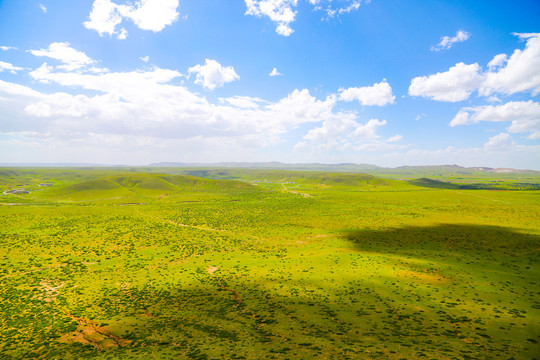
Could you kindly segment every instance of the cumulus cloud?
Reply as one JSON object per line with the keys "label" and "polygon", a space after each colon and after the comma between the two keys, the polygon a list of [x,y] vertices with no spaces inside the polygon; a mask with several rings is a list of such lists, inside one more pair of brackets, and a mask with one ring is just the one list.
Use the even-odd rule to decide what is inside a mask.
{"label": "cumulus cloud", "polygon": [[526,101],[509,102],[505,104],[496,106],[492,105],[487,106],[467,107],[461,109],[450,123],[450,126],[466,125],[471,124],[476,124],[483,121],[494,122],[509,122],[512,124],[508,127],[507,131],[511,133],[523,133],[527,132],[534,133],[540,130],[540,104],[530,100]]}
{"label": "cumulus cloud", "polygon": [[431,51],[438,51],[450,49],[454,44],[468,40],[470,36],[470,34],[463,30],[458,30],[460,31],[457,31],[455,36],[449,37],[451,36],[446,36],[442,37],[440,42],[435,46],[431,46]]}
{"label": "cumulus cloud", "polygon": [[321,126],[309,130],[300,142],[295,145],[294,150],[298,152],[306,152],[318,153],[331,150],[346,151],[346,150],[365,151],[373,151],[384,150],[400,147],[399,145],[394,144],[402,139],[402,135],[395,135],[386,139],[382,139],[377,133],[378,129],[387,124],[386,120],[371,119],[367,122],[362,124],[356,120],[356,116],[351,113],[341,113],[333,116],[329,116],[322,122]]}
{"label": "cumulus cloud", "polygon": [[95,0],[89,16],[89,21],[82,23],[86,28],[96,30],[100,35],[107,34],[110,36],[117,34],[119,39],[125,39],[127,36],[127,32],[124,28],[117,30],[118,25],[125,19],[131,20],[135,25],[141,29],[156,32],[162,31],[165,27],[172,24],[178,19],[179,15],[177,11],[179,4],[179,0],[139,0],[134,3],[119,4],[115,3],[110,0]]}
{"label": "cumulus cloud", "polygon": [[435,100],[449,102],[456,102],[466,100],[475,89],[481,84],[483,77],[480,72],[480,67],[477,63],[469,65],[460,62],[445,72],[441,72],[433,75],[417,77],[412,79],[409,89],[409,95],[427,97]]}
{"label": "cumulus cloud", "polygon": [[[260,17],[266,16],[276,24],[276,31],[279,35],[286,36],[290,36],[294,31],[291,26],[295,19],[297,13],[296,9],[298,5],[299,0],[245,0],[247,10],[245,14]],[[343,0],[339,3],[344,6],[338,6],[331,0],[308,0],[315,10],[320,10],[326,12],[328,19],[338,15],[348,13],[359,8],[362,1],[358,0]],[[371,0],[365,0],[364,3],[369,3]]]}
{"label": "cumulus cloud", "polygon": [[374,84],[373,86],[361,87],[351,87],[347,89],[342,89],[339,98],[340,100],[349,102],[356,100],[365,106],[382,106],[394,103],[395,97],[392,92],[392,88],[385,79],[382,82]]}
{"label": "cumulus cloud", "polygon": [[37,99],[42,97],[41,93],[30,88],[25,86],[13,83],[0,80],[0,92],[11,95],[19,97],[28,98],[33,98]]}
{"label": "cumulus cloud", "polygon": [[492,150],[502,150],[511,148],[516,145],[515,144],[515,143],[510,135],[506,133],[498,133],[500,134],[494,136],[490,138],[486,144],[483,146],[487,149]]}
{"label": "cumulus cloud", "polygon": [[478,90],[478,95],[487,97],[496,93],[506,95],[510,95],[521,92],[530,92],[534,97],[540,93],[540,43],[540,33],[529,33],[525,34],[514,34],[522,40],[526,40],[525,50],[516,49],[512,55],[498,54],[487,64],[487,71],[483,71],[477,63],[468,65],[460,62],[445,72],[440,72],[433,75],[416,77],[412,79],[409,89],[409,95],[426,97],[439,101],[456,102],[468,99],[473,91]]}
{"label": "cumulus cloud", "polygon": [[170,25],[178,19],[179,14],[177,11],[179,4],[179,0],[142,0],[137,2],[135,6],[131,7],[130,12],[127,17],[133,20],[136,25],[141,29],[156,32],[162,31],[166,26]]}
{"label": "cumulus cloud", "polygon": [[12,50],[16,49],[15,47],[5,46],[0,46],[0,49],[4,51]]}
{"label": "cumulus cloud", "polygon": [[[330,116],[333,108],[336,103],[336,99],[335,96],[329,96],[324,101],[318,100],[310,94],[307,89],[300,90],[296,89],[285,98],[276,103],[268,105],[267,108],[276,114],[291,114],[282,119],[290,124],[291,123],[295,126],[307,122],[315,121],[309,119],[317,119],[318,122],[326,116]],[[276,121],[281,122],[282,120],[276,119]]]}
{"label": "cumulus cloud", "polygon": [[276,76],[281,76],[282,74],[278,72],[280,71],[276,70],[278,69],[274,67],[272,71],[269,74],[269,76],[273,77]]}
{"label": "cumulus cloud", "polygon": [[[90,70],[95,61],[82,53],[69,51],[63,46],[33,51],[38,55],[60,60],[62,65],[72,65],[62,68],[45,64],[27,74],[46,88],[51,83],[55,90],[63,87],[69,91],[41,92],[26,86],[0,81],[0,108],[4,113],[2,133],[19,146],[31,146],[53,153],[62,147],[67,154],[106,148],[111,153],[117,151],[119,156],[129,150],[133,154],[143,148],[153,154],[181,149],[190,151],[197,143],[199,157],[202,143],[219,150],[220,154],[238,155],[248,149],[258,149],[283,143],[282,135],[310,124],[315,126],[304,135],[305,150],[298,144],[296,148],[300,151],[321,151],[326,148],[350,152],[363,150],[370,151],[399,147],[400,135],[383,138],[376,132],[386,124],[385,120],[373,119],[363,123],[358,120],[355,112],[343,112],[336,109],[340,95],[332,94],[322,99],[315,98],[307,89],[296,89],[278,101],[270,102],[257,97],[237,96],[222,98],[216,103],[211,103],[204,97],[187,89],[179,79],[186,76],[178,71],[156,67],[126,72],[94,72]],[[239,78],[233,68],[221,66],[216,60],[208,60],[203,64],[188,69],[198,83],[210,89]]]}
{"label": "cumulus cloud", "polygon": [[488,96],[494,93],[500,93],[510,95],[519,92],[530,91],[534,97],[540,93],[540,33],[533,34],[514,34],[526,42],[525,50],[516,49],[510,57],[505,54],[500,54],[494,57],[488,64],[489,70],[485,76],[485,80],[482,84],[479,90],[480,95]]}
{"label": "cumulus cloud", "polygon": [[118,38],[116,39],[123,40],[127,39],[128,32],[127,31],[125,28],[121,28],[120,33],[118,33],[117,37]]}
{"label": "cumulus cloud", "polygon": [[65,146],[70,149],[95,148],[101,140],[104,146],[120,147],[125,150],[138,142],[147,149],[158,149],[166,144],[175,149],[181,148],[186,144],[212,144],[221,149],[225,143],[231,149],[259,148],[279,143],[283,134],[304,124],[321,123],[328,118],[351,117],[355,115],[336,112],[336,95],[320,100],[311,95],[307,89],[295,90],[277,102],[269,102],[258,98],[239,96],[220,99],[218,104],[211,103],[205,98],[188,90],[177,79],[183,76],[179,71],[157,68],[136,71],[96,73],[76,70],[66,71],[45,64],[30,72],[29,76],[40,83],[66,87],[70,92],[41,93],[23,85],[0,81],[0,106],[7,120],[3,122],[2,132],[23,143],[38,143],[45,147],[54,143],[58,147]]}
{"label": "cumulus cloud", "polygon": [[247,9],[246,11],[246,15],[251,15],[259,17],[266,16],[270,18],[270,20],[276,23],[276,31],[279,35],[288,36],[292,34],[293,30],[289,25],[295,20],[296,12],[292,9],[297,6],[298,0],[245,0]]}
{"label": "cumulus cloud", "polygon": [[40,56],[52,58],[58,60],[64,64],[57,67],[67,71],[71,71],[85,67],[93,64],[97,62],[90,58],[84,53],[73,49],[68,42],[56,42],[49,45],[48,49],[34,50],[29,50],[29,52],[36,56]]}
{"label": "cumulus cloud", "polygon": [[378,128],[387,124],[387,120],[370,119],[366,124],[358,126],[355,129],[352,136],[357,139],[371,139],[378,138],[376,132]]}
{"label": "cumulus cloud", "polygon": [[89,16],[89,21],[84,22],[83,25],[88,29],[96,30],[100,36],[107,34],[111,36],[116,32],[116,28],[129,13],[129,7],[125,5],[118,5],[109,0],[95,0],[93,4],[92,10]]}
{"label": "cumulus cloud", "polygon": [[188,71],[190,74],[195,72],[196,76],[195,83],[200,85],[210,90],[214,90],[217,87],[223,87],[225,83],[232,82],[240,78],[232,66],[227,67],[223,67],[220,63],[215,60],[206,59],[205,65],[197,65],[189,68]]}
{"label": "cumulus cloud", "polygon": [[13,74],[14,74],[18,71],[23,70],[23,68],[14,66],[10,63],[0,61],[0,72],[7,71],[8,71]]}
{"label": "cumulus cloud", "polygon": [[488,64],[488,69],[491,71],[496,70],[500,68],[507,62],[508,56],[507,54],[498,54],[500,55],[496,55]]}
{"label": "cumulus cloud", "polygon": [[150,59],[149,56],[143,56],[145,57],[140,57],[140,61],[141,59],[142,61],[147,63],[149,60]]}
{"label": "cumulus cloud", "polygon": [[43,13],[47,13],[47,9],[43,4],[39,4],[39,7]]}

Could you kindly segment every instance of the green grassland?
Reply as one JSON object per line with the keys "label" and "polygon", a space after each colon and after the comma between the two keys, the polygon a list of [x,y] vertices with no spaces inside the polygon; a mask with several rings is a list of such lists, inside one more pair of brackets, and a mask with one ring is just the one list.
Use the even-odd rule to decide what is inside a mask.
{"label": "green grassland", "polygon": [[491,185],[497,182],[497,190],[470,189],[451,178],[401,179],[362,174],[272,170],[150,168],[88,169],[30,169],[0,168],[0,190],[25,189],[28,193],[0,195],[0,359],[514,359],[535,359],[540,353],[540,193],[535,186],[540,180],[529,174],[526,181],[513,175],[470,179],[476,184]]}

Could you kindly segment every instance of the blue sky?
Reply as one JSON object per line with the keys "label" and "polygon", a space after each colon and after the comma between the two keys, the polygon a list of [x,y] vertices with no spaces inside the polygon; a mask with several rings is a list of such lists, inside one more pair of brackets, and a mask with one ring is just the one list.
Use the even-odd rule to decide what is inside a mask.
{"label": "blue sky", "polygon": [[0,162],[84,162],[137,165],[163,161],[194,162],[240,161],[269,161],[339,163],[345,162],[368,163],[384,166],[443,164],[540,169],[540,5],[539,1],[291,0],[89,0],[68,2],[57,0],[26,1],[4,0],[0,2]]}

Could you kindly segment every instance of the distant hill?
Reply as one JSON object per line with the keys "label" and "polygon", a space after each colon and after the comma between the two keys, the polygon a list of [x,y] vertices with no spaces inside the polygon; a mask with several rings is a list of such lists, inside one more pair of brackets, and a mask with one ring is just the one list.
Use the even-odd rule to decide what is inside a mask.
{"label": "distant hill", "polygon": [[[87,176],[93,171],[100,172],[104,175],[108,172],[114,171],[134,173],[153,173],[180,174],[198,176],[209,178],[242,180],[251,179],[255,180],[253,172],[241,173],[242,170],[316,172],[330,174],[346,173],[353,174],[368,174],[378,178],[400,180],[429,179],[460,184],[461,185],[486,184],[491,182],[510,181],[521,183],[518,187],[530,188],[530,184],[540,184],[540,171],[508,168],[474,167],[465,167],[454,165],[402,166],[394,168],[383,167],[367,164],[341,163],[337,164],[305,163],[292,164],[277,162],[236,162],[202,163],[157,162],[146,166],[133,166],[113,165],[107,166],[95,164],[13,164],[3,167],[0,163],[0,184],[11,186],[18,184],[25,184],[33,171],[38,171],[42,175],[44,170],[50,171],[50,175],[71,169],[88,170]],[[54,175],[47,178],[40,175],[41,181],[54,181]],[[16,169],[21,169],[24,173],[13,174],[9,172]],[[312,179],[310,183],[314,183],[318,180]],[[437,187],[448,185],[438,184]],[[89,180],[97,178],[92,176]],[[496,184],[491,184],[492,189]]]}
{"label": "distant hill", "polygon": [[439,165],[417,166],[402,166],[394,168],[382,167],[369,164],[342,163],[338,164],[304,163],[259,162],[232,162],[210,163],[187,163],[163,162],[149,164],[148,167],[175,167],[188,168],[192,167],[215,168],[235,168],[258,169],[295,170],[327,171],[344,172],[392,173],[416,174],[424,172],[431,173],[442,172],[446,173],[469,174],[480,172],[495,173],[536,174],[540,174],[540,171],[508,168],[472,167],[464,167],[457,165]]}
{"label": "distant hill", "polygon": [[259,169],[242,169],[237,168],[233,169],[216,169],[184,170],[184,173],[195,176],[216,179],[238,179],[256,181],[267,181],[283,183],[295,183],[316,185],[337,186],[335,185],[348,186],[379,185],[386,185],[387,182],[372,175],[353,173],[337,173],[314,171],[301,171],[281,170]]}
{"label": "distant hill", "polygon": [[114,165],[107,164],[85,163],[0,163],[0,167],[29,167],[33,168],[35,167],[40,168],[44,167],[51,168],[69,168],[73,167],[82,168],[99,168],[103,167],[110,168],[114,168],[129,167],[126,165],[120,165],[122,164]]}
{"label": "distant hill", "polygon": [[235,168],[258,169],[294,170],[327,171],[352,172],[362,172],[368,170],[383,169],[377,165],[363,164],[346,163],[334,164],[308,163],[296,163],[266,162],[231,162],[209,163],[187,163],[163,162],[161,163],[153,163],[147,166],[154,167],[193,167],[216,168]]}
{"label": "distant hill", "polygon": [[[140,197],[158,197],[188,193],[214,193],[212,194],[261,191],[255,186],[241,181],[200,178],[188,175],[177,175],[150,173],[136,173],[120,172],[116,170],[88,170],[84,169],[62,170],[54,172],[48,169],[40,170],[0,171],[0,189],[22,189],[29,190],[32,195],[42,199],[71,200],[87,200],[116,199]],[[44,178],[49,186],[40,185]]]}

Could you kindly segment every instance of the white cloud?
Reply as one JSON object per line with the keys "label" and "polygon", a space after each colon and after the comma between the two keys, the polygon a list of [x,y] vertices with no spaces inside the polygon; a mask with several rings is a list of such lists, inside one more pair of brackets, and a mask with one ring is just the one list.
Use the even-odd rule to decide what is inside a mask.
{"label": "white cloud", "polygon": [[251,15],[259,17],[264,16],[268,16],[270,20],[276,23],[276,31],[279,35],[286,36],[292,35],[293,31],[289,24],[294,22],[296,13],[293,8],[297,6],[298,0],[245,0],[247,9],[246,11],[246,15]]}
{"label": "white cloud", "polygon": [[496,70],[501,67],[507,62],[508,58],[507,54],[498,54],[500,55],[496,55],[488,64],[489,71],[490,70]]}
{"label": "white cloud", "polygon": [[[70,93],[49,91],[46,85],[43,93],[29,87],[0,80],[0,114],[2,125],[0,132],[0,160],[8,162],[15,158],[24,161],[94,162],[142,164],[159,161],[260,161],[274,161],[277,148],[267,149],[283,142],[282,135],[313,123],[313,128],[295,147],[296,152],[287,152],[288,159],[299,161],[312,161],[311,156],[316,153],[318,161],[343,162],[376,162],[381,165],[426,164],[454,163],[460,158],[460,165],[527,168],[540,163],[540,146],[513,146],[496,150],[486,147],[458,149],[451,147],[439,150],[407,150],[411,145],[401,145],[401,135],[386,137],[380,134],[386,123],[382,120],[359,121],[355,113],[336,111],[337,94],[318,101],[307,89],[296,90],[280,100],[272,103],[256,98],[238,96],[221,100],[219,104],[212,104],[205,98],[191,92],[177,81],[183,75],[176,71],[154,67],[150,70],[119,73],[84,73],[59,71],[45,65],[29,74],[33,79],[53,83],[52,90],[64,85]],[[529,137],[539,136],[540,132],[532,132]],[[498,141],[504,144],[502,135]]]}
{"label": "white cloud", "polygon": [[0,49],[4,51],[13,50],[17,49],[15,47],[5,46],[0,46]]}
{"label": "white cloud", "polygon": [[342,14],[349,13],[354,10],[358,10],[362,2],[354,0],[356,1],[352,1],[348,6],[340,8],[337,9],[337,14]]}
{"label": "white cloud", "polygon": [[[28,74],[31,78],[45,84],[53,84],[69,88],[70,94],[62,92],[42,93],[21,85],[0,81],[0,108],[9,120],[4,122],[2,131],[17,134],[17,141],[37,142],[45,146],[55,143],[58,148],[75,149],[100,147],[96,140],[102,138],[104,143],[113,144],[124,149],[131,148],[130,142],[141,141],[147,149],[160,149],[167,143],[174,149],[181,148],[186,144],[212,144],[221,150],[226,143],[232,149],[260,148],[281,142],[281,135],[306,123],[320,123],[329,118],[353,118],[354,114],[345,114],[334,111],[337,96],[333,95],[321,100],[312,97],[307,89],[296,90],[277,102],[268,102],[258,98],[239,96],[220,99],[219,104],[211,104],[203,97],[191,92],[176,80],[184,75],[177,71],[157,68],[143,71],[95,73],[77,71],[65,72],[45,64]],[[88,95],[87,89],[98,94]]]}
{"label": "white cloud", "polygon": [[501,150],[511,148],[515,146],[515,143],[510,135],[506,133],[498,133],[500,134],[494,136],[490,138],[486,144],[483,146],[487,149],[492,150]]}
{"label": "white cloud", "polygon": [[357,139],[373,139],[378,138],[376,132],[378,128],[387,124],[387,120],[370,119],[366,124],[358,126],[354,129],[353,137]]}
{"label": "white cloud", "polygon": [[485,76],[485,80],[479,90],[480,95],[488,96],[495,92],[509,95],[519,92],[531,91],[532,95],[535,96],[540,93],[540,33],[534,34],[514,34],[520,38],[527,41],[525,49],[523,50],[516,49],[513,54],[509,57],[505,54],[500,54],[494,57],[488,65],[489,69]]}
{"label": "white cloud", "polygon": [[[428,97],[434,100],[452,102],[462,101],[468,99],[471,93],[477,89],[480,96],[489,96],[496,93],[510,95],[520,92],[531,92],[534,97],[540,93],[540,43],[540,33],[529,33],[527,34],[514,34],[522,40],[526,40],[525,50],[516,49],[510,57],[505,54],[498,54],[487,64],[488,70],[484,72],[477,63],[469,65],[460,62],[447,71],[428,76],[423,76],[412,79],[408,95]],[[492,96],[490,101],[498,99]]]}
{"label": "white cloud", "polygon": [[261,103],[265,103],[265,101],[259,98],[255,98],[246,96],[235,96],[233,97],[225,98],[221,98],[220,101],[222,103],[229,103],[229,104],[239,108],[251,109],[255,109],[261,107]]}
{"label": "white cloud", "polygon": [[127,37],[128,33],[126,29],[125,28],[121,28],[120,32],[117,36],[117,39],[121,40],[125,40]]}
{"label": "white cloud", "polygon": [[367,122],[362,124],[357,121],[355,115],[350,113],[340,113],[333,116],[327,116],[320,126],[310,130],[294,148],[295,152],[306,152],[317,153],[326,152],[331,150],[346,151],[367,151],[371,152],[396,148],[402,146],[394,144],[402,139],[402,135],[395,135],[386,139],[381,139],[377,132],[379,128],[387,124],[386,120],[371,119]]}
{"label": "white cloud", "polygon": [[433,51],[438,51],[450,49],[454,44],[459,42],[463,42],[469,39],[470,35],[470,34],[463,30],[458,30],[460,31],[457,31],[455,36],[449,37],[451,36],[446,36],[442,37],[440,42],[435,46],[432,46],[431,49]]}
{"label": "white cloud", "polygon": [[475,89],[480,85],[483,78],[480,72],[480,68],[477,63],[468,65],[460,62],[446,72],[438,73],[433,75],[417,77],[412,80],[409,89],[409,95],[428,97],[434,100],[450,102],[456,102],[466,100]]}
{"label": "white cloud", "polygon": [[43,56],[55,59],[60,61],[64,64],[57,67],[67,71],[71,71],[82,68],[97,62],[90,58],[85,54],[70,47],[70,44],[66,42],[62,43],[56,42],[49,45],[48,49],[34,50],[29,50],[29,52],[36,56]]}
{"label": "white cloud", "polygon": [[122,22],[122,19],[128,15],[130,10],[128,6],[124,5],[118,5],[109,0],[95,0],[93,4],[92,10],[89,16],[89,21],[84,22],[83,24],[86,28],[98,31],[99,35],[108,34],[111,36],[116,32],[116,26]]}
{"label": "white cloud", "polygon": [[334,141],[352,133],[354,133],[355,129],[362,126],[354,120],[353,115],[348,117],[343,117],[328,119],[323,122],[321,126],[310,130],[302,139],[312,142],[325,142]]}
{"label": "white cloud", "polygon": [[[155,32],[161,31],[167,26],[175,22],[179,16],[177,9],[179,4],[179,0],[138,0],[134,4],[128,3],[124,5],[117,4],[109,0],[95,0],[89,16],[89,20],[83,23],[86,28],[96,30],[100,35],[107,34],[111,36],[118,33],[117,27],[125,18],[133,21],[136,26],[143,30],[149,30]],[[118,39],[124,39],[128,36],[125,28],[121,28]]]}
{"label": "white cloud", "polygon": [[196,78],[195,83],[200,85],[210,90],[213,90],[217,87],[222,87],[226,83],[232,82],[241,78],[236,73],[232,66],[224,67],[215,60],[206,59],[205,65],[197,65],[189,68],[187,72],[196,74]]}
{"label": "white cloud", "polygon": [[[331,0],[309,0],[309,3],[314,6],[314,10],[318,11],[322,11],[326,13],[326,20],[330,19],[343,14],[346,14],[359,9],[361,5],[362,1],[360,0],[347,0],[338,2],[334,2]],[[367,4],[371,2],[371,0],[364,0],[363,2]]]}
{"label": "white cloud", "polygon": [[23,70],[23,68],[14,66],[10,63],[0,61],[0,72],[4,71],[8,71],[13,74],[14,74],[18,71]]}
{"label": "white cloud", "polygon": [[349,102],[355,100],[359,101],[363,106],[382,106],[394,103],[395,97],[392,93],[392,88],[385,79],[382,82],[374,84],[373,86],[363,87],[353,87],[341,90],[339,99],[343,101],[347,101]]}
{"label": "white cloud", "polygon": [[489,96],[491,97],[487,98],[487,101],[491,103],[498,103],[503,101],[498,97],[496,96]]}
{"label": "white cloud", "polygon": [[540,104],[530,100],[526,102],[522,101],[514,102],[509,102],[505,104],[496,106],[491,105],[487,106],[468,107],[461,109],[450,123],[450,126],[466,125],[471,124],[476,124],[482,121],[495,122],[512,122],[507,131],[511,133],[520,133],[529,132],[533,133],[540,130]]}
{"label": "white cloud", "polygon": [[170,25],[178,19],[179,14],[177,11],[179,4],[179,0],[141,0],[136,3],[136,6],[132,7],[127,17],[133,20],[136,25],[141,29],[156,32],[162,31],[166,26]]}
{"label": "white cloud", "polygon": [[335,96],[329,96],[323,101],[317,100],[315,97],[311,96],[307,89],[299,90],[296,89],[285,98],[281,99],[279,102],[267,106],[267,108],[273,112],[278,116],[288,115],[282,119],[276,119],[277,122],[286,122],[291,124],[294,126],[304,123],[322,121],[325,116],[329,116],[332,114],[332,110],[336,103],[336,99]]}
{"label": "white cloud", "polygon": [[0,92],[18,97],[31,98],[39,99],[43,97],[41,93],[31,89],[25,86],[13,83],[0,80]]}
{"label": "white cloud", "polygon": [[280,71],[276,70],[278,69],[274,67],[272,71],[269,74],[269,76],[273,77],[276,76],[281,76],[282,74],[278,72]]}
{"label": "white cloud", "polygon": [[[298,0],[245,0],[247,9],[245,14],[259,17],[266,16],[276,24],[276,31],[279,35],[286,36],[290,36],[294,31],[291,26],[295,19],[297,13],[296,9],[298,5]],[[341,0],[340,3],[345,5],[336,7],[333,0],[309,0],[308,2],[313,6],[314,10],[320,10],[326,12],[327,18],[331,18],[337,15],[345,14],[358,9],[361,4],[362,0]],[[371,0],[364,0],[365,3],[369,3]]]}
{"label": "white cloud", "polygon": [[150,59],[149,56],[143,56],[145,57],[140,57],[140,61],[141,59],[142,61],[147,63],[149,60]]}
{"label": "white cloud", "polygon": [[396,142],[399,141],[403,139],[403,136],[401,135],[395,135],[385,140],[390,143],[392,142]]}
{"label": "white cloud", "polygon": [[39,8],[41,9],[43,13],[47,13],[47,9],[43,4],[39,4]]}

